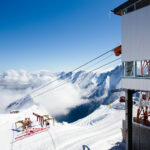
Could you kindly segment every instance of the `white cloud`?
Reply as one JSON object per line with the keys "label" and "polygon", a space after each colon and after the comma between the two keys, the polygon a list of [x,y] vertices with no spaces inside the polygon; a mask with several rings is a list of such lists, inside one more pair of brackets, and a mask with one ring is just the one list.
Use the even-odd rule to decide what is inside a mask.
{"label": "white cloud", "polygon": [[[5,109],[9,104],[23,97],[32,91],[32,87],[37,88],[41,85],[54,80],[57,78],[54,73],[53,73],[49,71],[41,71],[29,73],[29,72],[22,70],[18,71],[12,70],[10,70],[5,72],[0,75],[0,93],[1,97],[0,102],[1,104],[0,109],[1,111]],[[52,84],[49,85],[49,86],[39,90],[39,91],[32,95],[35,102],[43,106],[49,111],[51,115],[63,114],[67,113],[69,108],[76,106],[84,102],[80,99],[81,95],[80,96],[80,91],[77,87],[75,88],[71,83],[67,83],[67,84],[50,92],[45,93],[45,94],[38,97],[34,98],[34,94],[35,95],[42,93],[42,92],[47,90],[52,89],[60,84],[65,81],[57,81]]]}
{"label": "white cloud", "polygon": [[0,99],[0,113],[3,113],[6,107],[11,103],[19,99],[24,96],[28,93],[30,93],[28,92],[32,90],[29,88],[24,91],[21,91],[9,89],[0,88],[0,96],[1,94]]}
{"label": "white cloud", "polygon": [[[40,104],[46,108],[50,113],[52,115],[64,114],[68,113],[69,108],[74,107],[86,101],[81,100],[80,95],[78,89],[75,89],[75,88],[72,84],[68,83],[67,84],[54,90],[48,92],[44,94],[34,98],[34,101]],[[53,86],[50,86],[46,88],[38,93],[39,94],[45,91],[52,89],[57,85],[61,84],[60,83],[58,80]]]}

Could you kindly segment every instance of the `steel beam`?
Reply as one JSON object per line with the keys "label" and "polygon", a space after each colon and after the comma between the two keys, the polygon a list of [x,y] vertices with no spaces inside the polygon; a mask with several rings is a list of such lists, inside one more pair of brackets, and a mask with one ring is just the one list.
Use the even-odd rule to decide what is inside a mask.
{"label": "steel beam", "polygon": [[131,90],[127,90],[126,93],[126,100],[127,98],[126,103],[126,150],[132,150],[132,117],[133,119],[132,114],[133,102],[132,98],[133,94],[135,91]]}

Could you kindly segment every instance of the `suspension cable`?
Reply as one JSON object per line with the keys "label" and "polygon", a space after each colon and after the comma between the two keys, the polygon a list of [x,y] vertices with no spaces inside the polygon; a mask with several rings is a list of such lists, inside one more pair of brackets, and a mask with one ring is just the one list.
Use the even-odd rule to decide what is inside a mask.
{"label": "suspension cable", "polygon": [[91,72],[95,71],[99,69],[112,63],[121,59],[121,57],[117,59],[116,59],[105,64],[99,67],[94,69],[91,71],[89,72]]}
{"label": "suspension cable", "polygon": [[[101,57],[102,57],[110,52],[111,52],[115,49],[112,49],[106,52],[91,60],[87,62],[82,65],[80,65],[80,66],[76,68],[71,71],[70,71],[63,76],[66,76],[70,73],[75,71],[85,66],[98,59]],[[36,89],[31,92],[30,94],[32,94],[40,90],[41,89],[42,89],[51,84],[61,79],[60,78],[60,77],[56,78],[55,80],[51,81]]]}
{"label": "suspension cable", "polygon": [[107,59],[114,55],[115,54],[111,54],[109,55],[101,60],[100,60],[86,68],[85,69],[85,70],[90,68],[94,66]]}
{"label": "suspension cable", "polygon": [[[47,90],[38,94],[38,95],[33,96],[34,98],[42,95],[46,93],[54,90],[66,84],[67,84],[71,82],[67,82],[65,79],[64,83],[60,84],[53,88]],[[118,58],[103,65],[88,72],[86,73],[89,73],[97,70],[112,63],[117,61],[121,59],[121,58],[122,57]],[[68,81],[71,79],[67,79]]]}
{"label": "suspension cable", "polygon": [[111,49],[113,50],[110,50],[104,53],[93,59],[80,66],[73,70],[71,71],[73,72],[83,67],[84,66],[85,66],[90,63],[96,60],[110,52],[111,52],[115,49]]}

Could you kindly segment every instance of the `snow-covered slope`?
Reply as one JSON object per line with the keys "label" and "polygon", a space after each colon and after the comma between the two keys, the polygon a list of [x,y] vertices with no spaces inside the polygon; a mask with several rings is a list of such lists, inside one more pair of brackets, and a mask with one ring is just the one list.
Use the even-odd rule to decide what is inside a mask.
{"label": "snow-covered slope", "polygon": [[[102,73],[88,72],[83,71],[66,73],[63,72],[59,73],[52,73],[49,71],[44,71],[31,73],[24,71],[8,71],[0,74],[0,93],[2,97],[1,101],[4,109],[5,107],[8,113],[11,110],[23,108],[23,105],[28,106],[34,104],[32,103],[40,104],[44,105],[49,111],[58,121],[62,121],[73,122],[88,115],[98,108],[102,104],[107,104],[111,103],[118,98],[118,94],[111,94],[111,90],[119,86],[120,81],[121,77],[121,66],[119,66],[114,69],[107,72]],[[39,95],[43,92],[47,91],[58,85],[63,82],[69,82],[69,84],[66,84],[64,87],[60,88],[55,92],[49,92],[36,98],[33,96]],[[41,89],[34,94],[28,95],[31,91],[47,83],[56,79],[56,78],[60,78],[60,80],[48,86],[43,89]]]}
{"label": "snow-covered slope", "polygon": [[94,112],[90,115],[85,118],[71,124],[65,123],[55,123],[55,126],[51,125],[49,130],[32,136],[26,138],[16,142],[14,142],[15,132],[10,129],[15,128],[15,122],[18,120],[24,119],[25,117],[29,117],[33,120],[37,119],[32,114],[33,112],[41,114],[47,113],[46,111],[36,106],[33,106],[27,109],[22,110],[17,114],[1,114],[0,117],[1,122],[0,123],[0,147],[3,147],[3,150],[32,150],[90,150],[108,150],[115,146],[119,150],[120,148],[114,144],[121,142],[122,138],[121,137],[121,123],[124,116],[124,112],[123,107],[120,109],[114,109],[115,107],[118,108],[118,102],[116,101],[111,108],[106,105],[99,108]]}
{"label": "snow-covered slope", "polygon": [[[117,101],[118,95],[116,94],[112,94],[111,90],[119,86],[121,75],[121,67],[119,66],[112,70],[102,73],[98,73],[81,71],[73,73],[71,72],[67,74],[63,72],[59,73],[53,73],[46,71],[30,73],[25,71],[8,71],[0,74],[0,78],[1,110],[5,108],[5,113],[0,114],[0,146],[5,150],[45,150],[108,150],[115,146],[119,150],[120,148],[115,144],[122,141],[121,132],[121,123],[124,116],[124,105],[122,105]],[[11,129],[15,129],[15,122],[19,120],[23,120],[27,117],[30,117],[33,122],[36,122],[36,118],[33,114],[33,112],[43,115],[48,114],[56,118],[57,120],[63,122],[56,122],[54,127],[51,123],[50,125],[50,129],[46,131],[26,138],[19,141],[14,142],[14,138],[16,137],[17,133]],[[56,78],[60,78],[61,79],[32,94],[29,94],[38,87],[56,79]],[[51,89],[62,83],[63,82],[67,82],[69,83],[53,92],[47,92],[41,96],[40,94]],[[19,114],[8,114],[12,110],[19,110]],[[111,103],[111,107],[107,104]]]}
{"label": "snow-covered slope", "polygon": [[65,73],[61,73],[57,75],[60,76],[61,79],[70,79],[73,84],[77,87],[81,89],[81,94],[83,98],[86,98],[94,100],[104,100],[103,103],[103,104],[113,102],[113,99],[112,101],[107,99],[108,100],[104,99],[107,97],[108,98],[111,94],[111,90],[117,87],[121,79],[121,66],[119,66],[114,69],[107,72],[101,73],[89,72],[81,71],[73,73],[71,73],[71,72],[66,75]]}

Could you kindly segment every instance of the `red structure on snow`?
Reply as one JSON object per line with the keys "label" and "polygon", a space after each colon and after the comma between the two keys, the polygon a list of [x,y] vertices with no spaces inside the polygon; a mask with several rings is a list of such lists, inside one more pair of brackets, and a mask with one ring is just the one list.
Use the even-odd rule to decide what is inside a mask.
{"label": "red structure on snow", "polygon": [[39,121],[43,126],[44,124],[44,117],[35,113],[32,114],[35,115],[37,117],[37,121]]}

